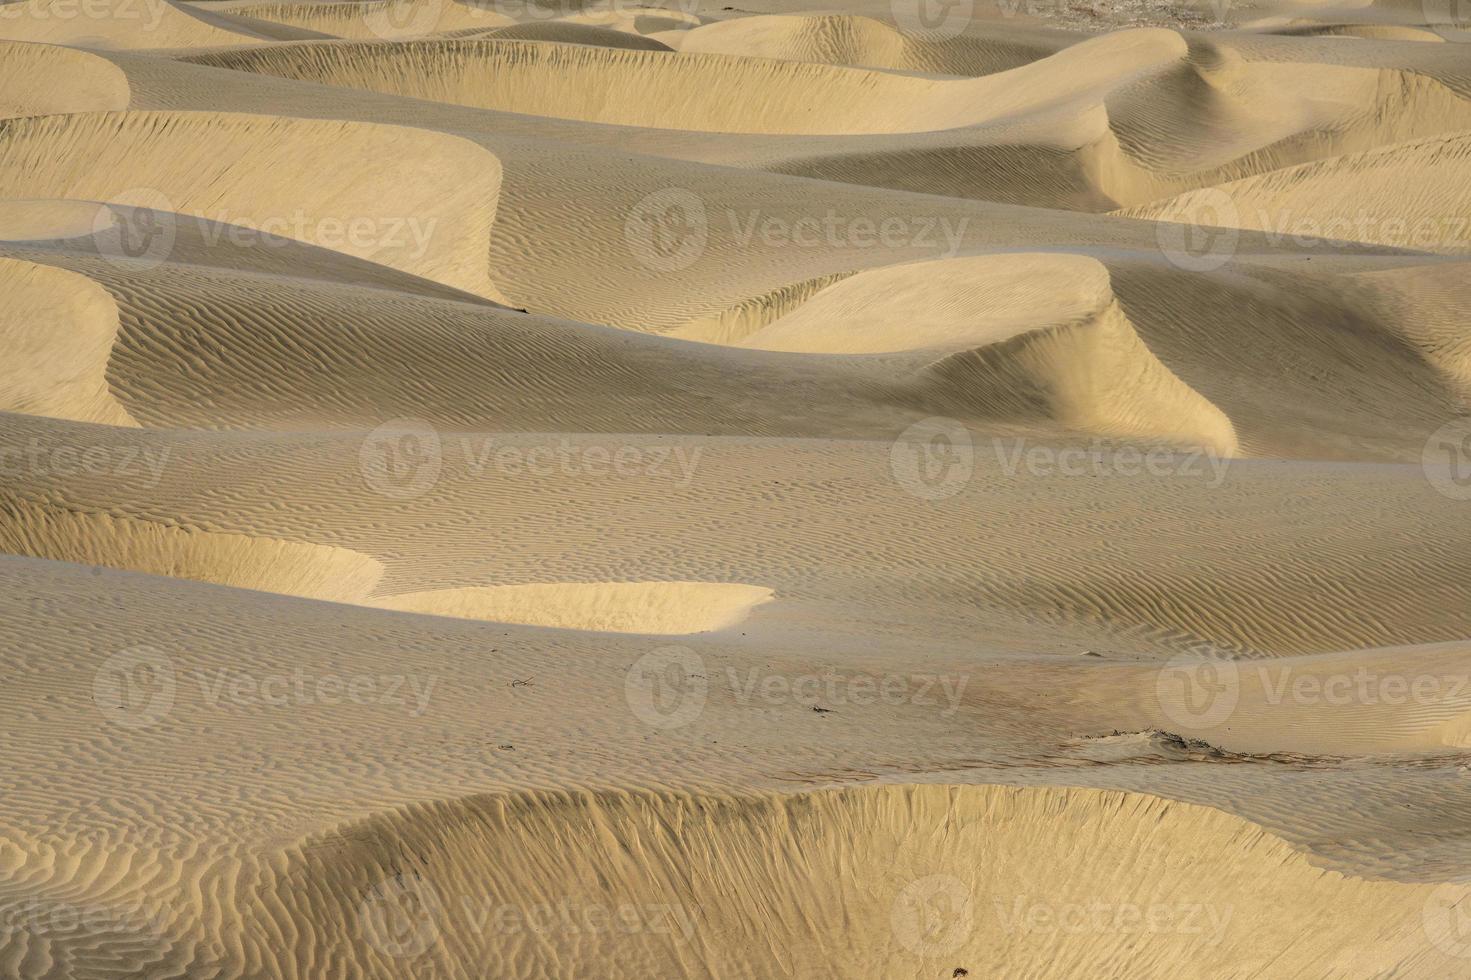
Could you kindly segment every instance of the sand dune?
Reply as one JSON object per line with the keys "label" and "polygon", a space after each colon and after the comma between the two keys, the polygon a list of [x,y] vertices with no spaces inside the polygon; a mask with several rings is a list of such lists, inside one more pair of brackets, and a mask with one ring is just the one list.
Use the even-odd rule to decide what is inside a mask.
{"label": "sand dune", "polygon": [[1471,354],[1466,146],[1471,134],[1471,26],[1454,6],[1416,0],[1236,6],[855,3],[836,9],[374,0],[23,0],[0,5],[0,648],[6,765],[0,773],[0,977],[722,977],[1446,978],[1471,976],[1471,674]]}

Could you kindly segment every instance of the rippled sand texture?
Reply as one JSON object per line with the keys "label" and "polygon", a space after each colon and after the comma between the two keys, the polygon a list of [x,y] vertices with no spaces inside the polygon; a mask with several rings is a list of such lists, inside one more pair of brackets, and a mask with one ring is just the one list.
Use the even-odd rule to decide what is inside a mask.
{"label": "rippled sand texture", "polygon": [[922,978],[1458,978],[1471,970],[1471,15],[1445,0],[1343,4],[859,0],[840,9],[502,0],[24,0],[0,3],[0,951],[0,976],[28,978]]}

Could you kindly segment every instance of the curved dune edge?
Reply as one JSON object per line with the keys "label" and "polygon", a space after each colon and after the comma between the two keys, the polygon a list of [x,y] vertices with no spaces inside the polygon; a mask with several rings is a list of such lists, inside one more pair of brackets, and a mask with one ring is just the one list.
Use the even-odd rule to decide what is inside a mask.
{"label": "curved dune edge", "polygon": [[[328,601],[354,602],[370,592],[383,576],[383,566],[376,559],[347,549],[224,532],[198,530],[145,519],[40,505],[14,497],[0,499],[0,552],[161,575],[235,587],[289,594]],[[139,469],[149,473],[168,460],[143,458],[138,461]]]}
{"label": "curved dune edge", "polygon": [[492,9],[490,4],[475,5],[438,0],[343,0],[341,2],[307,3],[249,3],[228,8],[229,13],[320,33],[347,40],[391,40],[416,38],[444,33],[491,28],[514,23],[511,18]]}
{"label": "curved dune edge", "polygon": [[1230,750],[1257,753],[1286,752],[1328,756],[1370,753],[1421,752],[1471,747],[1471,685],[1466,676],[1467,648],[1464,642],[1363,650],[1253,661],[1177,657],[1142,685],[1138,694],[1143,707],[1158,725]]}
{"label": "curved dune edge", "polygon": [[[1096,101],[1098,91],[1182,58],[1188,49],[1178,33],[1142,29],[1092,39],[1006,73],[970,79],[941,80],[808,63],[712,54],[681,54],[491,40],[440,40],[387,44],[324,42],[193,55],[186,59],[194,63],[481,108],[615,125],[736,134],[839,135],[916,133],[959,128],[1079,101]],[[736,88],[746,95],[730,100],[720,94]]]}
{"label": "curved dune edge", "polygon": [[[242,940],[245,954],[278,976],[332,975],[399,976],[417,961],[445,976],[947,976],[958,967],[974,975],[1079,976],[1213,976],[1241,970],[1309,976],[1352,953],[1396,948],[1408,976],[1431,976],[1445,965],[1423,933],[1422,910],[1436,887],[1357,879],[1322,870],[1262,827],[1219,811],[1142,794],[1087,789],[911,785],[753,795],[626,792],[529,793],[430,803],[321,834],[288,853],[268,873],[267,902],[253,909]],[[1307,906],[1327,912],[1310,931],[1280,910]],[[1091,911],[1104,917],[1098,928],[1076,927]],[[1170,928],[1145,928],[1148,915],[1171,920]],[[590,928],[589,908],[610,926]]]}
{"label": "curved dune edge", "polygon": [[[103,58],[80,51],[40,44],[0,42],[0,119],[62,113],[123,110],[130,105],[131,91],[126,74],[118,67]],[[0,223],[0,235],[6,227]]]}
{"label": "curved dune edge", "polygon": [[772,589],[736,583],[642,581],[638,582],[549,583],[458,588],[399,594],[369,602],[380,608],[460,618],[579,630],[660,635],[684,635],[728,628],[744,620],[756,606],[772,600]]}
{"label": "curved dune edge", "polygon": [[671,47],[663,42],[641,34],[588,24],[571,23],[563,21],[514,24],[475,34],[475,38],[537,41],[550,43],[577,44],[609,48],[672,52]]}
{"label": "curved dune edge", "polygon": [[[719,336],[736,346],[797,353],[853,355],[935,351],[945,354],[908,379],[910,387],[965,408],[967,416],[994,420],[1048,422],[1102,435],[1160,440],[1205,448],[1219,456],[1237,456],[1240,447],[1230,417],[1167,368],[1142,341],[1113,296],[1108,268],[1090,257],[1049,252],[974,256],[885,267],[818,282],[800,283],[764,298],[764,306],[747,307],[679,329],[674,335],[709,342]],[[770,319],[763,310],[786,311]]]}
{"label": "curved dune edge", "polygon": [[[1159,202],[1118,212],[1123,216],[1262,231],[1281,238],[1319,238],[1390,246],[1443,254],[1471,254],[1471,133],[1430,137],[1300,165],[1191,192]],[[1405,180],[1405,173],[1437,173],[1436,181]],[[1344,202],[1364,202],[1346,207]]]}
{"label": "curved dune edge", "polygon": [[[137,423],[112,394],[106,376],[108,362],[120,327],[118,306],[109,292],[85,276],[56,268],[0,257],[0,292],[7,300],[0,306],[0,344],[7,354],[0,362],[0,410],[85,422],[137,427]],[[39,230],[45,214],[34,215],[30,230]],[[75,216],[64,213],[56,217],[64,222]]]}
{"label": "curved dune edge", "polygon": [[80,114],[0,121],[0,181],[14,198],[81,198],[187,214],[318,245],[500,301],[489,267],[488,244],[502,184],[499,158],[459,137],[387,125],[222,113],[126,112]]}
{"label": "curved dune edge", "polygon": [[974,76],[1004,71],[1046,56],[1052,52],[1023,43],[961,36],[939,40],[913,37],[869,16],[835,14],[755,15],[703,25],[679,33],[671,42],[684,53],[716,53],[850,66]]}
{"label": "curved dune edge", "polygon": [[66,0],[22,0],[0,18],[0,38],[89,48],[123,50],[217,48],[262,41],[266,37],[245,23],[238,23],[219,13],[191,10],[169,0],[150,0],[146,3],[129,0],[92,0],[83,8]]}

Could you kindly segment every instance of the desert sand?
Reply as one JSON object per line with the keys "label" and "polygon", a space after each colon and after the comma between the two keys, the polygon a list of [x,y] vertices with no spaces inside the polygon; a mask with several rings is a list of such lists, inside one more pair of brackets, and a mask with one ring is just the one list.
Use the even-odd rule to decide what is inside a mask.
{"label": "desert sand", "polygon": [[539,0],[8,0],[0,20],[0,976],[28,978],[1471,978],[1471,19],[1464,4],[1427,0],[1214,3],[858,0],[839,8]]}

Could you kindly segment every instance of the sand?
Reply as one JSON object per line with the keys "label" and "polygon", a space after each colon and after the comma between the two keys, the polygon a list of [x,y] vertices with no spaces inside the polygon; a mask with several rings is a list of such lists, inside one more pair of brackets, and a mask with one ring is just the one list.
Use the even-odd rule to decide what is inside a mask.
{"label": "sand", "polygon": [[0,976],[24,978],[1427,978],[1471,977],[1471,19],[1447,2],[847,4],[840,8],[429,0],[25,0],[0,5],[0,673]]}

